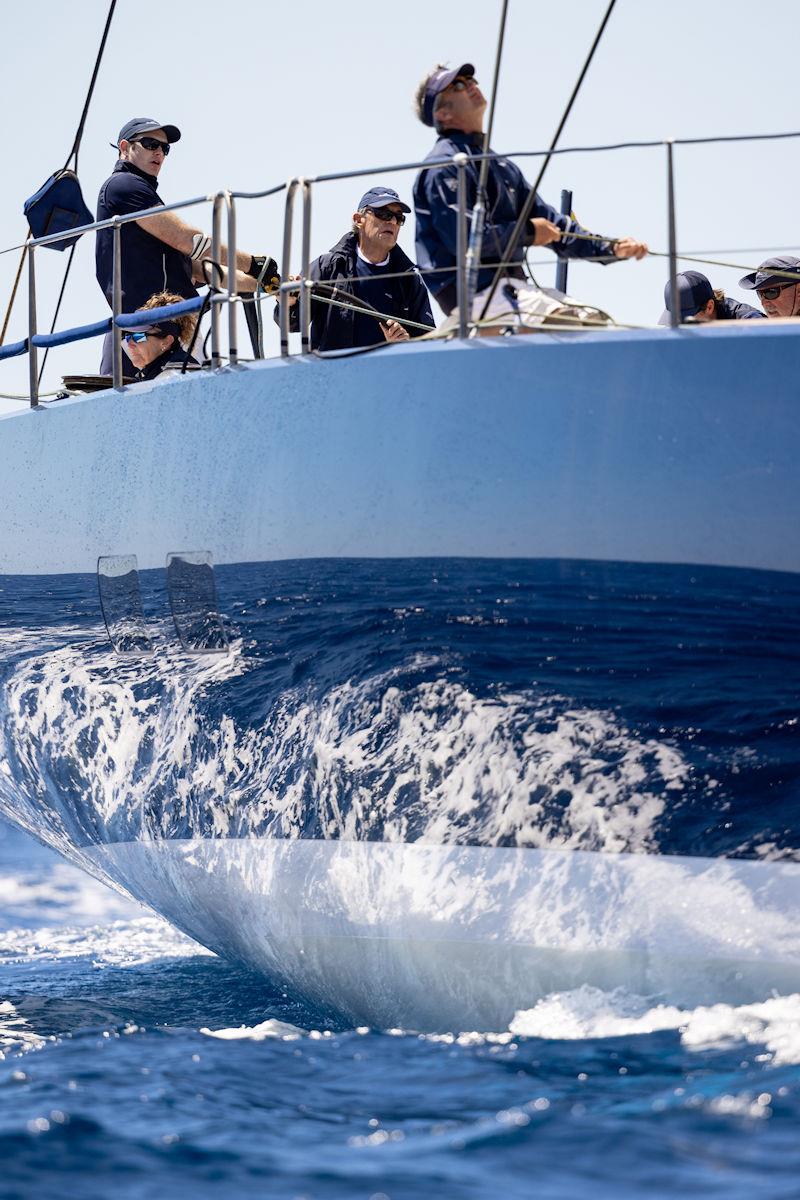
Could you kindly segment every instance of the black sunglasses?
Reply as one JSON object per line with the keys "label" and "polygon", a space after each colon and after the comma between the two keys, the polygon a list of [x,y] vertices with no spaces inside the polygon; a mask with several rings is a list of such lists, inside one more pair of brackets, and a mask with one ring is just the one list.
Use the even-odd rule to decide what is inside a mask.
{"label": "black sunglasses", "polygon": [[797,286],[793,283],[785,283],[780,285],[757,289],[759,297],[771,301],[776,300],[782,291],[789,287]]}
{"label": "black sunglasses", "polygon": [[127,332],[123,334],[123,340],[129,343],[140,344],[146,342],[149,337],[164,338],[167,332],[160,328],[155,328],[148,331]]}
{"label": "black sunglasses", "polygon": [[145,137],[131,139],[133,142],[137,142],[143,146],[146,150],[154,151],[158,149],[162,150],[165,157],[170,154],[170,143],[161,141],[152,137],[145,136]]}
{"label": "black sunglasses", "polygon": [[395,221],[400,227],[405,223],[406,215],[402,212],[396,212],[388,207],[376,207],[366,206],[366,210],[373,214],[377,219],[388,222]]}

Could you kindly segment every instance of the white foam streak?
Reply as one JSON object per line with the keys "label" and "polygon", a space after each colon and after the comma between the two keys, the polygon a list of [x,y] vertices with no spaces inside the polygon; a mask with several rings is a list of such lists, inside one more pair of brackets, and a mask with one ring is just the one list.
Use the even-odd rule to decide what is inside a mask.
{"label": "white foam streak", "polygon": [[774,997],[759,1003],[737,1006],[721,1003],[687,1010],[664,1004],[653,1004],[651,999],[618,989],[608,992],[584,985],[568,992],[556,993],[540,1000],[534,1008],[518,1012],[508,1028],[514,1036],[567,1040],[600,1039],[645,1035],[664,1030],[677,1030],[686,1048],[698,1051],[733,1044],[764,1046],[774,1065],[800,1063],[800,994]]}

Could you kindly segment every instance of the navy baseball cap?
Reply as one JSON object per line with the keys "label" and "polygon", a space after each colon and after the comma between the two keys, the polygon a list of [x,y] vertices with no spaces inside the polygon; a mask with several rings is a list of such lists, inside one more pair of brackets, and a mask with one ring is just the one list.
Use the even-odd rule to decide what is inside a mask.
{"label": "navy baseball cap", "polygon": [[434,109],[436,98],[444,90],[458,77],[473,78],[476,71],[472,63],[464,63],[456,69],[438,68],[428,77],[425,86],[421,120],[428,126],[434,127]]}
{"label": "navy baseball cap", "polygon": [[400,200],[398,193],[392,189],[385,187],[379,186],[371,189],[364,194],[358,204],[358,209],[381,207],[391,203],[399,205],[403,212],[411,213],[410,207]]}
{"label": "navy baseball cap", "polygon": [[[677,274],[677,280],[680,304],[680,316],[682,320],[695,315],[714,297],[714,291],[710,282],[706,276],[696,271],[685,271]],[[669,279],[664,287],[664,299],[666,310],[659,323],[668,324],[671,311],[671,287]]]}
{"label": "navy baseball cap", "polygon": [[181,132],[176,126],[160,122],[152,118],[132,118],[121,129],[116,143],[112,144],[117,148],[122,140],[130,141],[143,134],[157,130],[163,130],[169,144],[174,143],[181,139]]}
{"label": "navy baseball cap", "polygon": [[[800,283],[800,259],[792,256],[779,256],[768,259],[761,263],[757,270],[745,276],[739,280],[739,286],[748,290],[756,290],[766,287],[784,284],[791,284],[792,280],[789,276],[796,276]],[[776,276],[775,271],[781,272]]]}

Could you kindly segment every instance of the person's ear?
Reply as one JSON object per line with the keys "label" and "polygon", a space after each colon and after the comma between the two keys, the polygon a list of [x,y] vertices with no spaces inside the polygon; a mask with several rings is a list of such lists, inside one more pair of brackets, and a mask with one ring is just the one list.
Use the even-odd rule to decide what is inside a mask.
{"label": "person's ear", "polygon": [[357,211],[353,214],[352,219],[353,223],[359,227],[363,225],[364,221],[364,215],[361,211]]}
{"label": "person's ear", "polygon": [[164,341],[166,342],[164,349],[165,351],[171,349],[175,342],[175,336],[169,333],[165,335]]}
{"label": "person's ear", "polygon": [[121,158],[126,154],[130,147],[131,143],[127,139],[122,139],[119,143],[119,152]]}

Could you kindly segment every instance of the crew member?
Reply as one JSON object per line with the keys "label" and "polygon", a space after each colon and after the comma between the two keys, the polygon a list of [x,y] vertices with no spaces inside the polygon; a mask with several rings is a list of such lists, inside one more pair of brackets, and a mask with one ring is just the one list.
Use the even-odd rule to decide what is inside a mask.
{"label": "crew member", "polygon": [[[196,283],[206,283],[203,264],[210,256],[211,239],[171,211],[123,224],[120,229],[122,302],[124,311],[134,311],[157,291],[168,291],[182,298],[197,296]],[[166,156],[182,135],[177,127],[149,118],[133,118],[120,131],[116,147],[120,155],[113,172],[100,189],[97,208],[97,220],[160,206],[164,203],[158,193],[158,177]],[[273,261],[239,250],[236,256],[237,292],[253,292],[263,267],[265,290],[271,286],[278,269]],[[113,294],[113,229],[98,230],[96,237],[96,277],[109,304]],[[109,374],[111,367],[111,344],[108,336],[104,346],[102,371]],[[227,248],[223,245],[220,250],[221,264],[228,264]]]}
{"label": "crew member", "polygon": [[800,259],[792,256],[779,256],[765,260],[756,270],[739,280],[739,286],[748,290],[755,290],[768,318],[784,318],[800,316]]}
{"label": "crew member", "polygon": [[[735,320],[759,318],[763,319],[764,314],[750,305],[725,296],[722,290],[714,289],[706,276],[699,272],[689,271],[678,273],[677,279],[680,302],[680,320],[685,321],[690,318],[703,323],[718,320]],[[670,325],[671,303],[671,283],[667,281],[664,292],[665,311],[659,319],[659,325]]]}
{"label": "crew member", "polygon": [[[322,255],[311,264],[310,275],[313,280],[331,285],[316,289],[319,299],[312,294],[310,339],[312,348],[322,351],[370,346],[387,342],[400,342],[419,335],[420,331],[407,328],[393,317],[405,318],[430,328],[434,325],[427,291],[413,264],[397,243],[400,230],[410,209],[392,188],[378,186],[363,194],[352,217],[352,229],[327,253]],[[299,328],[297,293],[289,293],[290,329],[296,333]],[[388,320],[352,310],[353,305],[373,309],[388,316]],[[348,307],[326,304],[325,297],[344,302]]]}
{"label": "crew member", "polygon": [[[125,382],[151,380],[163,372],[183,370],[185,364],[187,369],[198,369],[200,365],[188,352],[196,327],[196,317],[192,314],[183,314],[168,320],[156,319],[152,325],[123,333],[123,348],[135,370],[131,377],[126,371]],[[184,298],[174,293],[163,292],[152,295],[138,311],[160,308],[179,302]]]}
{"label": "crew member", "polygon": [[[511,259],[504,278],[524,279],[521,265],[525,246],[551,246],[559,257],[606,260],[646,257],[647,245],[628,236],[615,240],[594,240],[576,221],[557,212],[537,195],[526,232],[511,253],[508,239],[532,189],[517,166],[505,158],[491,158],[488,175],[486,212],[481,261],[485,264]],[[418,265],[427,284],[443,311],[449,315],[456,306],[456,258],[458,213],[457,168],[451,163],[423,168],[414,185],[414,202],[417,222],[416,243]],[[440,134],[426,161],[452,157],[457,153],[482,154],[486,101],[475,78],[473,65],[466,62],[453,71],[440,64],[420,85],[415,96],[418,118]],[[466,174],[468,221],[477,196],[481,160],[469,163]],[[493,266],[482,266],[477,275],[477,293],[489,287],[496,271]]]}

